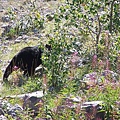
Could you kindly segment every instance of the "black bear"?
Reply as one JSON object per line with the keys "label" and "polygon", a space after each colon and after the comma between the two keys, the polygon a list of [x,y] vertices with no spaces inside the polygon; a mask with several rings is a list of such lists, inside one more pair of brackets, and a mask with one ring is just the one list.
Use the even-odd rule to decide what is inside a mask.
{"label": "black bear", "polygon": [[[11,73],[12,73],[14,69],[12,69],[16,66],[22,70],[23,72],[24,70],[24,75],[30,76],[34,75],[35,69],[37,67],[41,64],[42,64],[42,62],[41,57],[43,52],[39,46],[35,46],[33,47],[26,47],[21,50],[19,51],[21,52],[17,52],[19,53],[15,55],[7,67],[5,71],[3,76],[3,80],[4,82],[8,82],[7,78],[8,78]],[[47,44],[45,46],[49,51],[51,50],[51,46]]]}

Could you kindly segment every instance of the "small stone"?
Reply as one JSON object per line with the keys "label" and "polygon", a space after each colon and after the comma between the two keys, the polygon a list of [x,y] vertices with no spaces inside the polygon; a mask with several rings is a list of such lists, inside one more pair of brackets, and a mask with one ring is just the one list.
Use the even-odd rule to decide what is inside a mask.
{"label": "small stone", "polygon": [[[105,112],[104,110],[102,110],[102,105],[101,104],[104,104],[103,101],[91,101],[91,102],[85,102],[85,103],[83,103],[83,105],[81,106],[81,108],[83,112],[86,112],[84,113],[86,117],[87,120],[89,119],[88,116],[92,115],[93,118],[95,119],[95,120],[100,119],[100,120],[104,120]],[[101,110],[102,110],[102,111]],[[101,111],[101,112],[100,111]]]}
{"label": "small stone", "polygon": [[7,15],[6,15],[2,17],[2,22],[10,22],[10,17]]}
{"label": "small stone", "polygon": [[20,112],[20,114],[23,110],[23,109],[20,105],[16,104],[10,108],[8,112],[8,114],[12,116],[13,117],[17,116],[17,113]]}
{"label": "small stone", "polygon": [[0,120],[8,120],[4,115],[0,115]]}
{"label": "small stone", "polygon": [[20,43],[21,41],[22,40],[17,40],[16,38],[15,43]]}

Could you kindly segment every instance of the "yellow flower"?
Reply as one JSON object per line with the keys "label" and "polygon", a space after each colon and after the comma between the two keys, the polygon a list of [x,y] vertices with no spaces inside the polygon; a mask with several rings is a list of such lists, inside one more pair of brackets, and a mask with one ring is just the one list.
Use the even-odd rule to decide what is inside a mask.
{"label": "yellow flower", "polygon": [[36,12],[35,14],[37,18],[40,18],[41,17],[39,12]]}

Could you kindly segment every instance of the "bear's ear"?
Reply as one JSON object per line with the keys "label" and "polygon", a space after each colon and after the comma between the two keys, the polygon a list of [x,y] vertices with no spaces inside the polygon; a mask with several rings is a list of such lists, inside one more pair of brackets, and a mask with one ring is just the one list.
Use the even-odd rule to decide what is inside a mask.
{"label": "bear's ear", "polygon": [[52,48],[51,45],[47,44],[45,46],[49,51],[53,49]]}

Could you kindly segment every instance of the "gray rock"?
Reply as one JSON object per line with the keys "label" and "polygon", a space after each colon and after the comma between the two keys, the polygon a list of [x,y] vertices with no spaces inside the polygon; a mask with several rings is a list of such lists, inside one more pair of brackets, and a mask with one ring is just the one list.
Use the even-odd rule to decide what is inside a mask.
{"label": "gray rock", "polygon": [[[44,96],[43,91],[37,91],[35,92],[29,93],[17,95],[14,95],[6,96],[6,98],[24,98],[26,96],[31,97],[35,97],[40,98]],[[0,99],[2,99],[1,97]]]}
{"label": "gray rock", "polygon": [[16,104],[15,105],[11,107],[8,111],[8,115],[10,115],[14,118],[16,118],[18,113],[22,113],[23,109],[20,105]]}
{"label": "gray rock", "polygon": [[23,40],[20,39],[17,39],[16,38],[15,43],[19,43]]}
{"label": "gray rock", "polygon": [[39,110],[43,105],[44,101],[40,98],[38,98],[34,96],[28,97],[30,96],[25,96],[23,102],[24,100],[23,105],[24,110],[25,110],[29,109],[33,114],[34,118],[35,117],[39,114]]}
{"label": "gray rock", "polygon": [[119,75],[116,73],[112,71],[108,70],[103,70],[103,72],[101,73],[94,72],[90,73],[84,75],[83,80],[84,82],[88,82],[89,84],[89,81],[93,81],[95,85],[96,84],[101,84],[103,77],[105,80],[109,80],[111,82],[117,82],[119,79]]}
{"label": "gray rock", "polygon": [[12,106],[12,105],[6,101],[0,101],[0,108],[5,108],[3,109],[5,112],[8,111]]}
{"label": "gray rock", "polygon": [[8,120],[4,115],[0,115],[0,120]]}
{"label": "gray rock", "polygon": [[90,101],[92,102],[87,102],[83,103],[83,106],[82,104],[81,108],[86,117],[86,120],[91,119],[88,117],[92,117],[93,119],[91,120],[98,120],[96,119],[104,120],[105,112],[103,109],[102,111],[103,107],[102,109],[102,104],[105,104],[101,101]]}
{"label": "gray rock", "polygon": [[2,17],[2,22],[10,22],[10,18],[9,15],[6,15]]}
{"label": "gray rock", "polygon": [[3,100],[1,100],[0,103],[0,120],[7,120],[7,117],[6,119],[5,115],[9,115],[13,118],[15,118],[13,119],[19,118],[18,113],[23,113],[22,110],[23,112],[23,108],[19,105],[18,104],[12,105],[7,101]]}
{"label": "gray rock", "polygon": [[7,33],[10,31],[11,27],[11,25],[9,25],[3,24],[1,28],[4,28],[4,31],[2,33],[2,37]]}
{"label": "gray rock", "polygon": [[21,35],[23,36],[19,36],[15,41],[15,43],[20,43],[22,41],[27,41],[30,37],[26,35]]}
{"label": "gray rock", "polygon": [[4,115],[5,114],[3,109],[1,107],[0,109],[0,115]]}

